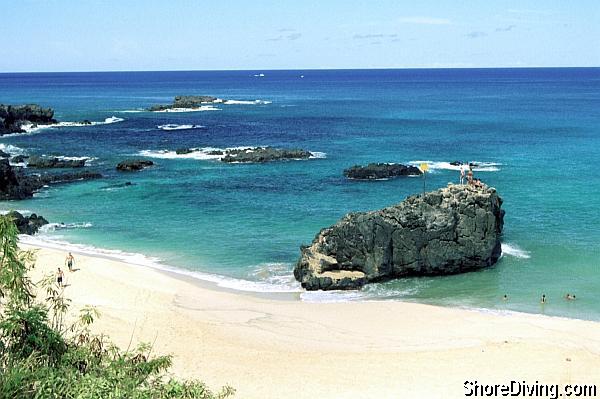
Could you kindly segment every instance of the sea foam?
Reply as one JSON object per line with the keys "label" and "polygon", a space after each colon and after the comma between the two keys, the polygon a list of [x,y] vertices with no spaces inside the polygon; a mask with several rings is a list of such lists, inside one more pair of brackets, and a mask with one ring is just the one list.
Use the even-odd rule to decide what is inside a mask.
{"label": "sea foam", "polygon": [[[428,164],[429,170],[450,170],[459,171],[462,165],[453,165],[449,162],[443,161],[410,161],[409,164],[414,166],[418,166],[424,163]],[[491,172],[500,171],[499,167],[503,164],[492,162],[485,162],[473,161],[471,162],[478,166],[473,167],[473,171],[478,172]],[[466,164],[465,167],[469,167]]]}
{"label": "sea foam", "polygon": [[183,124],[164,124],[162,125],[158,125],[157,128],[158,128],[165,131],[182,130],[187,130],[204,128],[205,126],[201,125]]}
{"label": "sea foam", "polygon": [[221,109],[213,106],[207,105],[208,106],[203,106],[192,108],[169,108],[161,110],[153,111],[151,112],[160,113],[176,113],[193,112],[214,111],[220,111]]}
{"label": "sea foam", "polygon": [[269,101],[256,99],[258,100],[227,100],[222,104],[229,105],[263,105],[270,104],[273,102]]}
{"label": "sea foam", "polygon": [[528,259],[531,257],[529,252],[524,250],[513,244],[506,243],[502,243],[502,256],[507,255],[505,256],[510,256],[522,259]]}
{"label": "sea foam", "polygon": [[[124,121],[126,119],[113,116],[107,118],[103,121],[93,121],[88,123],[82,122],[72,122],[66,121],[48,125],[32,124],[31,123],[22,125],[21,128],[25,131],[25,134],[29,133],[34,133],[44,129],[64,128],[73,127],[82,127],[89,126],[104,125],[111,124]],[[9,135],[4,136],[20,135],[24,134],[24,133],[16,133]]]}

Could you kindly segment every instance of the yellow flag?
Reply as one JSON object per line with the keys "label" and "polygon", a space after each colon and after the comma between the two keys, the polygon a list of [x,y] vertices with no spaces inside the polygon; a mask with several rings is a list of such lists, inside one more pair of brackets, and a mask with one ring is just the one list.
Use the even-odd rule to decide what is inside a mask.
{"label": "yellow flag", "polygon": [[422,172],[427,172],[429,168],[427,163],[421,163],[419,167],[420,168]]}

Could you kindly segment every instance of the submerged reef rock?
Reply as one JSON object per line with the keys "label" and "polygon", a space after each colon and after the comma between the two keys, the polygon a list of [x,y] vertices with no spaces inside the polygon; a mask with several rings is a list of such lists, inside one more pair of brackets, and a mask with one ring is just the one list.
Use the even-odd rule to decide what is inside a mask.
{"label": "submerged reef rock", "polygon": [[401,176],[412,176],[421,175],[422,173],[419,168],[412,166],[408,166],[400,164],[382,163],[371,163],[365,166],[356,165],[344,170],[344,176],[351,179],[364,180],[386,179]]}
{"label": "submerged reef rock", "polygon": [[8,105],[0,104],[0,135],[15,133],[22,133],[26,131],[21,126],[30,125],[45,124],[43,125],[58,123],[54,118],[54,111],[50,108],[43,108],[40,106],[35,104],[19,105]]}
{"label": "submerged reef rock", "polygon": [[149,160],[137,159],[131,159],[129,160],[125,160],[119,163],[116,167],[117,170],[122,171],[138,171],[154,165],[154,162]]}
{"label": "submerged reef rock", "polygon": [[85,159],[67,159],[54,157],[50,157],[30,156],[27,162],[28,167],[35,168],[79,168],[85,166]]}
{"label": "submerged reef rock", "polygon": [[44,174],[27,174],[22,168],[16,167],[13,168],[9,163],[8,159],[0,159],[0,199],[5,200],[17,200],[31,198],[36,191],[49,184],[65,183],[75,181],[94,179],[103,177],[100,173],[88,171],[81,171],[69,173],[52,174],[48,173]]}
{"label": "submerged reef rock", "polygon": [[333,226],[321,230],[310,246],[301,247],[301,256],[293,270],[296,278],[306,290],[329,290],[358,289],[366,283],[410,276],[430,276],[454,274],[480,269],[495,264],[501,254],[501,244],[500,239],[503,227],[504,212],[501,208],[502,200],[493,188],[481,188],[459,185],[450,185],[436,191],[410,197],[396,205],[376,211],[347,214]]}
{"label": "submerged reef rock", "polygon": [[224,101],[213,96],[182,96],[176,96],[172,104],[162,105],[157,105],[149,107],[148,110],[154,112],[159,111],[163,111],[173,109],[192,109],[201,107],[202,105],[218,103]]}
{"label": "submerged reef rock", "polygon": [[6,216],[12,217],[15,224],[20,234],[24,234],[33,235],[38,231],[40,227],[49,223],[43,216],[39,216],[34,213],[29,216],[25,216],[20,213],[16,211],[10,211]]}
{"label": "submerged reef rock", "polygon": [[198,148],[179,148],[174,151],[178,155],[183,155],[200,152],[226,163],[262,163],[281,160],[296,160],[307,159],[313,156],[311,152],[300,149],[284,149],[269,147],[253,147],[251,148],[237,148],[205,150]]}
{"label": "submerged reef rock", "polygon": [[256,148],[240,149],[230,149],[226,150],[225,154],[221,159],[222,162],[231,163],[235,162],[244,163],[261,163],[279,160],[304,159],[309,159],[312,155],[312,153],[308,151],[300,149],[282,149],[270,147],[254,147]]}

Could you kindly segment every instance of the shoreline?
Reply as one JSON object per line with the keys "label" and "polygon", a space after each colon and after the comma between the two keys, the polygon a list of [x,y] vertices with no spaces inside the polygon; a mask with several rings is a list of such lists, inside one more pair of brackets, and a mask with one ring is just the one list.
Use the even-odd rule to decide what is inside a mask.
{"label": "shoreline", "polygon": [[[64,294],[72,300],[71,314],[86,305],[96,306],[102,315],[93,327],[93,331],[107,333],[115,343],[123,347],[141,342],[153,343],[154,353],[174,355],[173,373],[178,376],[199,378],[213,388],[228,384],[237,389],[239,398],[315,398],[387,398],[410,395],[430,398],[464,397],[463,381],[477,380],[483,383],[504,383],[512,380],[553,384],[579,383],[600,385],[600,379],[595,370],[600,361],[600,322],[518,313],[507,315],[397,301],[366,301],[325,303],[275,299],[237,291],[233,292],[163,271],[111,259],[75,254],[75,273],[65,272],[68,285]],[[37,249],[37,260],[33,275],[34,280],[64,264],[65,251],[20,243],[22,249]]]}
{"label": "shoreline", "polygon": [[[251,296],[259,298],[310,303],[375,303],[396,302],[421,305],[501,316],[510,316],[514,315],[535,316],[567,320],[589,321],[600,324],[600,320],[546,314],[507,309],[447,305],[407,300],[401,298],[381,299],[370,297],[355,299],[333,298],[312,300],[308,298],[303,298],[302,294],[315,294],[323,293],[331,295],[336,292],[343,294],[351,294],[356,291],[306,291],[299,286],[279,289],[275,286],[266,290],[260,290],[258,286],[267,286],[267,283],[205,272],[189,270],[175,266],[163,264],[161,259],[145,255],[141,253],[101,248],[91,245],[41,239],[37,236],[19,235],[19,242],[28,246],[56,250],[63,249],[82,256],[118,262],[137,268],[146,268],[179,280],[198,285],[200,288]],[[136,262],[131,258],[142,258],[144,261]],[[502,243],[512,250],[514,250],[513,245]],[[248,287],[244,288],[238,283],[247,283]],[[518,247],[515,251],[522,251]]]}

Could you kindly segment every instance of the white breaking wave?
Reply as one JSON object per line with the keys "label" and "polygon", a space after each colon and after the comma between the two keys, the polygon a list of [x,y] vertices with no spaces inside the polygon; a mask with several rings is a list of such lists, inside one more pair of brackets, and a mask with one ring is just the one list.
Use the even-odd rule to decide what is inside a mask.
{"label": "white breaking wave", "polygon": [[[165,159],[185,159],[208,160],[219,160],[226,155],[226,151],[235,150],[248,150],[256,147],[244,146],[238,147],[231,147],[223,149],[221,148],[208,147],[200,148],[190,148],[192,152],[185,154],[178,154],[173,150],[143,150],[138,153],[138,155],[152,158]],[[311,159],[319,159],[326,158],[326,153],[322,152],[311,152]],[[221,154],[211,154],[211,152],[216,152],[218,151],[223,153]]]}
{"label": "white breaking wave", "polygon": [[146,110],[142,109],[136,109],[132,110],[118,110],[113,112],[124,113],[138,113],[147,112]]}
{"label": "white breaking wave", "polygon": [[160,113],[175,113],[192,112],[213,111],[220,111],[220,108],[214,107],[215,106],[206,105],[208,106],[203,106],[192,108],[169,108],[162,110],[153,111],[151,112]]}
{"label": "white breaking wave", "polygon": [[182,124],[183,125],[175,124],[165,124],[163,125],[158,125],[157,128],[167,131],[177,130],[181,130],[198,129],[206,127],[202,125]]}
{"label": "white breaking wave", "polygon": [[[103,125],[115,123],[124,121],[126,119],[113,116],[111,116],[102,121],[80,122],[68,122],[68,121],[45,125],[41,124],[25,124],[20,127],[26,132],[24,133],[33,133],[45,129],[59,128],[72,127],[81,127],[88,126]],[[13,135],[19,135],[23,133],[16,133]]]}
{"label": "white breaking wave", "polygon": [[512,256],[518,258],[524,259],[528,259],[531,257],[529,252],[522,249],[513,244],[503,243],[501,244],[502,252],[502,256],[506,255],[507,256]]}
{"label": "white breaking wave", "polygon": [[[459,171],[462,165],[453,165],[449,162],[441,161],[410,161],[409,164],[417,167],[423,163],[427,163],[430,170],[452,170]],[[499,166],[503,166],[501,163],[487,162],[472,161],[476,166],[473,167],[473,171],[478,172],[491,172],[500,171]],[[466,166],[464,167],[468,168],[468,164],[463,166]]]}
{"label": "white breaking wave", "polygon": [[[33,213],[32,211],[28,210],[22,210],[16,209],[18,210],[14,210],[15,211],[23,215],[29,215]],[[12,211],[14,211],[12,210],[0,210],[0,215],[5,215]]]}
{"label": "white breaking wave", "polygon": [[64,229],[70,229],[89,228],[93,227],[92,223],[87,222],[83,223],[50,223],[40,227],[39,231],[42,233],[55,232],[53,231]]}
{"label": "white breaking wave", "polygon": [[176,151],[166,150],[144,150],[139,152],[139,155],[152,158],[167,159],[185,159],[208,160],[220,160],[224,155],[220,155],[208,154],[212,151],[223,151],[219,149],[207,147],[208,148],[191,148],[192,152],[185,154],[177,154]]}
{"label": "white breaking wave", "polygon": [[229,105],[262,105],[271,104],[272,102],[273,101],[261,100],[256,99],[258,100],[228,100],[224,101],[224,104]]}
{"label": "white breaking wave", "polygon": [[[0,150],[10,154],[11,156],[14,155],[21,155],[25,153],[25,152],[26,151],[19,147],[12,145],[8,144],[0,143]],[[6,135],[2,137],[10,136],[11,135]]]}

